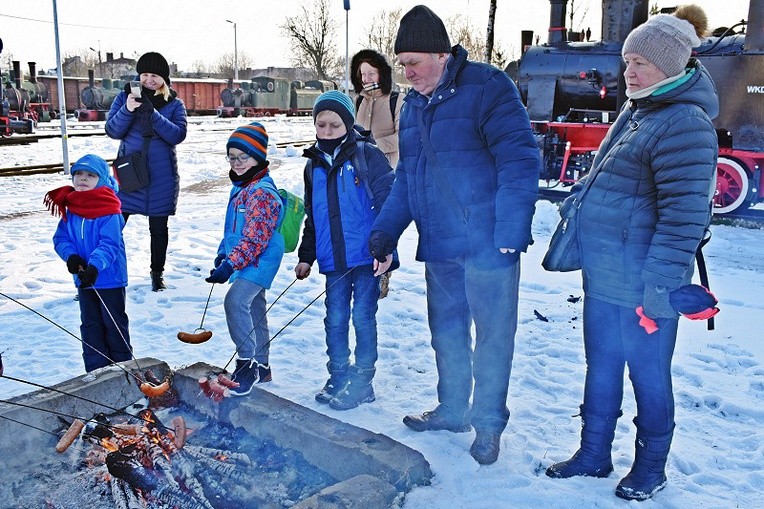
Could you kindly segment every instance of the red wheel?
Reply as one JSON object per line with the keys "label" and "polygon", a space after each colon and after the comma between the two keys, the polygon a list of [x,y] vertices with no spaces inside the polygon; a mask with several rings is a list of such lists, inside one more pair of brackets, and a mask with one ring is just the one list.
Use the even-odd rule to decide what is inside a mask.
{"label": "red wheel", "polygon": [[715,214],[726,214],[740,209],[744,209],[750,206],[749,194],[750,186],[750,178],[744,167],[738,162],[732,159],[725,157],[718,157],[717,168],[716,188],[713,201]]}

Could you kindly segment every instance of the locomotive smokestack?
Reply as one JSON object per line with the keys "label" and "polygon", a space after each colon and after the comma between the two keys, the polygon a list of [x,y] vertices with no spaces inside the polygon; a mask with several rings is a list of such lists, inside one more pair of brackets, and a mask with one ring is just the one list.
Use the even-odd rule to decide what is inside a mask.
{"label": "locomotive smokestack", "polygon": [[22,86],[22,76],[21,72],[20,61],[12,61],[13,71],[17,90],[21,90]]}
{"label": "locomotive smokestack", "polygon": [[603,0],[602,31],[602,43],[620,43],[624,42],[628,34],[635,28],[646,21],[648,17],[649,5],[649,0]]}
{"label": "locomotive smokestack", "polygon": [[93,69],[89,69],[88,72],[88,81],[90,89],[95,87],[94,73],[94,71]]}
{"label": "locomotive smokestack", "polygon": [[33,83],[37,83],[36,72],[36,62],[28,62],[30,77],[30,82]]}
{"label": "locomotive smokestack", "polygon": [[746,51],[764,51],[764,0],[750,0],[746,32],[745,45]]}
{"label": "locomotive smokestack", "polygon": [[566,41],[566,34],[565,21],[567,0],[550,0],[550,22],[548,38],[548,44],[552,45],[559,44]]}

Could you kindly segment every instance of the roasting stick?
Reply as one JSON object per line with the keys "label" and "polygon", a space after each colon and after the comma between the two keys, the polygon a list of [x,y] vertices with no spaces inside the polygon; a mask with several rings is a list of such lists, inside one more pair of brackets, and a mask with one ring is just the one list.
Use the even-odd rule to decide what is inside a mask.
{"label": "roasting stick", "polygon": [[[47,321],[74,338],[87,347],[90,348],[114,365],[121,369],[129,376],[133,377],[140,383],[144,383],[145,381],[140,379],[136,374],[131,372],[99,350],[87,344],[80,338],[62,326],[16,299],[9,296],[4,293],[0,292],[0,296],[4,297],[23,307],[28,310]],[[140,369],[137,362],[136,365]]]}
{"label": "roasting stick", "polygon": [[[120,328],[108,307],[106,305],[100,294],[94,287],[87,288],[95,293],[104,309],[105,309],[111,320],[113,324],[117,330],[124,344],[130,353],[132,358],[141,373],[143,370],[139,364],[134,354],[132,346],[129,344],[124,335],[121,328]],[[81,273],[85,273],[82,270]]]}
{"label": "roasting stick", "polygon": [[[5,378],[9,380],[29,385],[54,392],[100,406],[118,413],[122,413],[133,418],[144,420],[139,415],[133,414],[123,409],[118,408],[93,400],[71,393],[65,392],[50,386],[46,386],[4,374],[0,374],[0,378]],[[165,430],[172,431],[172,428],[162,425]]]}
{"label": "roasting stick", "polygon": [[199,344],[207,341],[212,337],[213,333],[204,329],[203,327],[204,321],[214,287],[216,283],[212,283],[210,290],[204,309],[199,327],[195,329],[194,333],[178,332],[177,337],[180,341],[191,344]]}
{"label": "roasting stick", "polygon": [[[70,414],[48,409],[8,400],[0,399],[0,403],[3,403],[39,411],[73,419],[76,421],[86,422],[90,420],[90,419]],[[100,423],[99,424],[114,430],[118,433],[122,434],[126,434],[126,429],[125,425]],[[154,422],[154,426],[160,426],[167,431],[176,431],[176,429],[168,427],[158,422]],[[147,422],[146,419],[138,417],[142,422]],[[57,436],[55,433],[51,433]]]}
{"label": "roasting stick", "polygon": [[[227,377],[223,373],[219,373],[217,379],[213,380],[209,380],[206,376],[199,379],[200,390],[197,397],[203,394],[207,397],[214,399],[216,394],[219,399],[215,401],[219,401],[228,394],[227,390],[232,387],[239,386]],[[270,310],[287,291],[298,281],[296,277],[277,297],[268,307],[248,334],[246,338],[249,338],[259,324],[267,315]],[[234,353],[222,369],[225,372],[238,353],[238,346]],[[203,315],[202,322],[205,319]]]}
{"label": "roasting stick", "polygon": [[[143,394],[149,397],[156,397],[162,395],[170,389],[170,385],[168,379],[159,384],[155,385],[147,380],[144,380],[140,385],[140,389]],[[132,347],[128,342],[108,307],[106,305],[100,294],[95,287],[91,287],[92,291],[96,294],[101,304],[106,311],[113,323],[136,365],[142,374],[143,370],[139,364],[134,354]]]}
{"label": "roasting stick", "polygon": [[0,413],[0,418],[2,418],[20,425],[25,426],[38,431],[52,435],[58,438],[58,434],[35,426],[30,424],[25,423],[1,414]]}

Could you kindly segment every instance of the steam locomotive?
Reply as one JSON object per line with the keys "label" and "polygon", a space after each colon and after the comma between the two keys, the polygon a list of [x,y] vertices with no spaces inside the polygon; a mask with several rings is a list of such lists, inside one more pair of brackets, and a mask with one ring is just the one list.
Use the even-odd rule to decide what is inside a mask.
{"label": "steam locomotive", "polygon": [[[543,156],[542,178],[551,186],[572,184],[588,172],[600,143],[625,102],[624,66],[620,53],[625,38],[631,30],[648,19],[648,0],[603,0],[602,41],[580,42],[577,32],[568,37],[565,27],[566,0],[550,0],[550,27],[547,44],[531,46],[533,33],[525,30],[522,35],[524,52],[519,62],[505,71],[517,81],[522,99],[526,106]],[[764,199],[764,176],[761,171],[764,164],[764,0],[750,0],[748,22],[743,21],[731,27],[718,29],[692,52],[708,70],[719,92],[720,114],[713,122],[720,142],[714,210],[717,215],[744,209]],[[747,34],[734,29],[747,24]]]}
{"label": "steam locomotive", "polygon": [[221,92],[220,97],[223,107],[219,109],[219,114],[225,117],[242,115],[247,116],[263,115],[267,116],[283,113],[289,115],[310,115],[316,98],[325,91],[339,89],[334,81],[314,80],[304,82],[297,80],[290,82],[286,79],[263,76],[252,77],[251,82],[242,82],[239,88],[233,88],[233,83],[229,82],[229,87]]}
{"label": "steam locomotive", "polygon": [[[0,73],[2,80],[0,84],[0,136],[7,136],[14,133],[25,134],[32,133],[38,122],[45,121],[50,121],[54,113],[51,108],[49,91],[45,85],[37,81],[35,72],[36,68],[35,62],[29,62],[30,81],[23,80],[19,61],[12,61],[13,69],[11,73],[5,74]],[[2,43],[0,39],[0,51],[2,51]]]}

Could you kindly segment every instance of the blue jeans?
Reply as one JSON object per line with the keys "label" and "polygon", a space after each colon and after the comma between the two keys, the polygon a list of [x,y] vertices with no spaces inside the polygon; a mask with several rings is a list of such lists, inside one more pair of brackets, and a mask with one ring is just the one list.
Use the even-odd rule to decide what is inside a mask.
{"label": "blue jeans", "polygon": [[329,362],[337,366],[348,364],[350,355],[349,342],[349,324],[351,317],[351,296],[352,298],[352,321],[355,333],[355,366],[364,369],[373,368],[377,359],[377,340],[376,315],[380,291],[378,277],[374,276],[372,266],[357,266],[347,273],[337,271],[326,273],[326,316],[324,321]]}
{"label": "blue jeans", "polygon": [[[425,263],[427,291],[428,319],[439,377],[437,386],[439,410],[460,418],[470,415],[470,422],[476,429],[499,432],[505,428],[510,413],[506,403],[514,349],[514,339],[517,327],[518,292],[520,272],[520,261],[496,268],[480,269],[473,258],[467,258]],[[471,327],[474,321],[476,332],[473,354]],[[468,404],[472,394],[472,411]],[[474,393],[472,387],[474,377]]]}
{"label": "blue jeans", "polygon": [[623,395],[623,381],[625,365],[629,367],[629,376],[634,390],[637,406],[637,425],[651,434],[663,434],[674,428],[674,405],[671,376],[671,362],[677,335],[678,319],[656,319],[659,330],[649,335],[639,324],[639,318],[634,309],[622,307],[585,296],[584,303],[584,342],[587,367],[583,403],[588,412],[598,415],[616,415],[620,411]]}
{"label": "blue jeans", "polygon": [[[83,357],[86,373],[116,362],[126,361],[132,358],[132,352],[130,346],[129,321],[125,311],[125,287],[108,289],[97,289],[98,295],[92,288],[78,289],[78,295],[81,319],[80,333],[83,344]],[[106,308],[101,304],[98,294],[102,298]]]}
{"label": "blue jeans", "polygon": [[231,285],[224,299],[224,306],[229,334],[237,349],[237,353],[240,358],[249,359],[254,357],[258,363],[269,364],[269,332],[266,313],[266,302],[265,289],[255,283],[242,278],[237,278]]}

